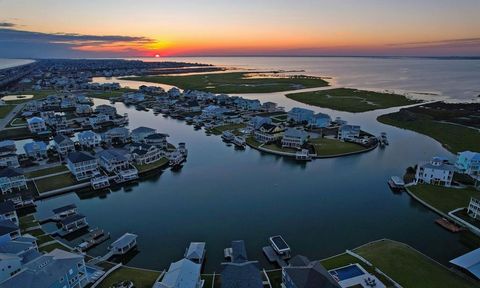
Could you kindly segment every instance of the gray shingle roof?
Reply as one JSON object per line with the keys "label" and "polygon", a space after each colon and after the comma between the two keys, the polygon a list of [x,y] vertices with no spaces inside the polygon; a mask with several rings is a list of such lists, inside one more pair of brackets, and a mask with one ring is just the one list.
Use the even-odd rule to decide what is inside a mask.
{"label": "gray shingle roof", "polygon": [[84,152],[70,152],[67,157],[70,162],[75,163],[80,163],[80,162],[96,160],[94,157]]}
{"label": "gray shingle roof", "polygon": [[1,220],[0,223],[0,235],[4,235],[18,230],[19,228],[15,223],[10,220]]}
{"label": "gray shingle roof", "polygon": [[310,262],[305,256],[294,256],[290,261],[290,265],[284,268],[284,272],[289,276],[291,280],[297,287],[308,288],[339,288],[341,287],[333,278],[323,266],[317,261]]}
{"label": "gray shingle roof", "polygon": [[78,207],[74,204],[70,204],[68,205],[67,205],[53,209],[53,213],[57,214],[73,209],[74,209]]}
{"label": "gray shingle roof", "polygon": [[1,177],[5,177],[9,178],[23,175],[23,173],[21,169],[17,168],[7,167],[8,168],[1,169],[0,172],[0,179]]}
{"label": "gray shingle roof", "polygon": [[69,216],[68,216],[61,220],[60,223],[63,225],[67,225],[73,223],[82,219],[87,218],[84,215],[80,214],[74,214]]}
{"label": "gray shingle roof", "polygon": [[8,200],[4,202],[0,202],[0,214],[4,214],[9,213],[15,211],[16,211],[15,206],[15,205],[12,200]]}

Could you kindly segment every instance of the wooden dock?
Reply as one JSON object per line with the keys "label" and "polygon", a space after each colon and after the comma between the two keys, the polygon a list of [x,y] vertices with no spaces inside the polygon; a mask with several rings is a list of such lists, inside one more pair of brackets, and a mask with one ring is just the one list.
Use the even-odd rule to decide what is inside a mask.
{"label": "wooden dock", "polygon": [[451,232],[456,233],[464,230],[464,228],[460,227],[453,223],[449,221],[445,218],[440,218],[435,221],[435,222],[442,227],[450,231]]}
{"label": "wooden dock", "polygon": [[286,267],[287,265],[286,261],[280,257],[281,256],[277,254],[271,246],[266,246],[262,248],[263,252],[267,258],[269,262],[273,263],[277,263],[278,266],[282,267]]}

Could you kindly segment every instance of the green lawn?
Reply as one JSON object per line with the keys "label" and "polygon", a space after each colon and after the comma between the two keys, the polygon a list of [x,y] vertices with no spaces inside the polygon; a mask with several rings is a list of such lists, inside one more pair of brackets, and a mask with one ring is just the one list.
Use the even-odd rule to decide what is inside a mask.
{"label": "green lawn", "polygon": [[34,90],[27,90],[23,91],[10,94],[8,95],[35,95],[31,98],[27,99],[21,99],[17,100],[5,101],[9,104],[17,104],[27,102],[32,100],[36,100],[44,98],[48,96],[49,95],[58,93],[57,91],[53,90],[38,90],[40,91]]}
{"label": "green lawn", "polygon": [[143,165],[138,164],[134,164],[137,169],[139,172],[140,173],[156,169],[162,167],[167,164],[169,162],[167,158],[161,158],[161,159],[155,162],[148,164],[141,164]]}
{"label": "green lawn", "polygon": [[216,93],[262,93],[286,91],[307,88],[321,87],[328,86],[328,82],[318,77],[313,77],[300,75],[287,77],[269,77],[261,78],[257,77],[253,78],[247,76],[250,73],[240,72],[229,72],[227,73],[218,73],[175,76],[146,76],[122,78],[128,80],[133,80],[166,84],[176,86],[183,89],[206,91]]}
{"label": "green lawn", "polygon": [[110,288],[114,284],[119,282],[128,280],[133,282],[135,288],[151,288],[157,278],[160,274],[160,272],[149,271],[138,269],[125,267],[121,267],[113,272],[104,279],[97,287],[100,288]]}
{"label": "green lawn", "polygon": [[30,178],[38,177],[61,172],[68,171],[68,169],[67,167],[63,165],[59,165],[59,166],[52,167],[44,169],[34,171],[27,173],[26,174],[27,177]]}
{"label": "green lawn", "polygon": [[27,215],[19,218],[19,226],[22,231],[28,228],[35,227],[33,226],[38,226],[38,222],[37,222],[32,214],[31,215]]}
{"label": "green lawn", "polygon": [[480,137],[480,131],[463,126],[435,121],[430,116],[416,114],[416,116],[410,119],[403,117],[404,112],[398,112],[384,115],[378,117],[377,120],[382,123],[401,128],[415,131],[426,135],[433,138],[442,144],[447,149],[453,153],[467,150],[476,151],[479,149]]}
{"label": "green lawn", "polygon": [[0,130],[0,141],[3,140],[17,140],[22,139],[29,138],[33,136],[29,130],[28,128],[24,127],[20,128],[8,129],[4,129]]}
{"label": "green lawn", "polygon": [[417,251],[404,244],[388,240],[377,242],[357,249],[353,252],[355,252],[366,259],[401,285],[406,288],[413,287],[431,288],[450,287],[462,288],[473,287],[478,287],[472,282],[465,280],[454,273],[428,258]]}
{"label": "green lawn", "polygon": [[63,174],[50,177],[44,178],[38,180],[34,180],[37,187],[39,193],[43,193],[49,191],[73,185],[77,183],[74,177],[74,176],[69,173],[67,174]]}
{"label": "green lawn", "polygon": [[369,91],[347,88],[334,88],[336,89],[322,90],[309,92],[293,93],[285,95],[289,98],[310,105],[342,111],[354,112],[362,112],[399,106],[411,105],[419,102],[420,101],[411,100],[402,95]]}
{"label": "green lawn", "polygon": [[264,148],[275,151],[286,153],[294,153],[294,154],[299,151],[299,150],[292,148],[284,148],[280,146],[275,143],[271,143],[273,144],[266,144],[261,147]]}
{"label": "green lawn", "polygon": [[4,118],[12,111],[15,106],[16,105],[1,105],[0,108],[0,118],[2,119]]}
{"label": "green lawn", "polygon": [[48,245],[47,245],[40,248],[38,249],[42,252],[46,252],[47,253],[53,251],[55,249],[59,249],[67,251],[69,251],[69,249],[63,245],[59,243],[53,243]]}
{"label": "green lawn", "polygon": [[40,245],[44,243],[45,243],[55,240],[52,236],[46,234],[44,235],[39,235],[37,238],[37,244]]}
{"label": "green lawn", "polygon": [[461,189],[453,188],[448,188],[440,186],[431,185],[425,184],[417,184],[419,185],[408,187],[408,188],[412,193],[424,201],[443,212],[447,213],[457,208],[464,207],[468,206],[471,197],[474,196],[480,197],[480,192],[472,188]]}
{"label": "green lawn", "polygon": [[129,92],[137,91],[137,90],[125,88],[122,88],[118,90],[108,91],[91,91],[87,93],[86,93],[88,97],[103,99],[107,99],[107,100],[112,97],[119,97],[123,95],[124,93]]}
{"label": "green lawn", "polygon": [[244,123],[240,123],[238,124],[230,124],[214,127],[211,131],[213,134],[218,135],[222,134],[225,131],[232,130],[236,130],[245,128],[246,125]]}
{"label": "green lawn", "polygon": [[309,140],[309,143],[313,145],[318,156],[328,156],[349,153],[361,151],[366,149],[362,146],[354,143],[339,141],[339,140],[323,138],[315,138]]}
{"label": "green lawn", "polygon": [[258,148],[262,143],[259,142],[254,139],[256,138],[252,136],[247,138],[246,137],[246,142],[247,144],[252,146]]}

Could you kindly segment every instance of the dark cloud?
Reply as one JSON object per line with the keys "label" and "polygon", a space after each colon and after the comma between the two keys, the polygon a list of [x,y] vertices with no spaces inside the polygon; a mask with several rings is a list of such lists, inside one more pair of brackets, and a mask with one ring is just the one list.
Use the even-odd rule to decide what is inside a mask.
{"label": "dark cloud", "polygon": [[4,27],[11,28],[16,26],[16,24],[8,22],[0,22],[0,27]]}
{"label": "dark cloud", "polygon": [[[120,45],[138,47],[153,42],[150,38],[144,37],[113,35],[88,35],[72,33],[45,33],[28,31],[12,29],[4,26],[0,26],[0,57],[75,57],[90,56],[94,57],[99,56],[112,55],[106,51],[102,52],[92,51],[78,51],[85,46],[95,47]],[[124,56],[125,52],[120,54],[115,56]],[[127,54],[132,52],[127,50]]]}
{"label": "dark cloud", "polygon": [[432,41],[424,41],[418,42],[400,43],[386,45],[390,47],[401,48],[455,48],[480,47],[480,38],[465,38],[463,39],[451,39]]}

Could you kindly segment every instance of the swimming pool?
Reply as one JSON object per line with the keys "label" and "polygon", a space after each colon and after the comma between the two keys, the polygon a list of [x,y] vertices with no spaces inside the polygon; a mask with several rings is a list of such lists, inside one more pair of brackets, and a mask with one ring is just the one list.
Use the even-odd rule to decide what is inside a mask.
{"label": "swimming pool", "polygon": [[329,271],[329,272],[333,277],[338,279],[338,281],[342,281],[348,279],[363,275],[365,274],[357,265],[353,264],[352,265]]}

